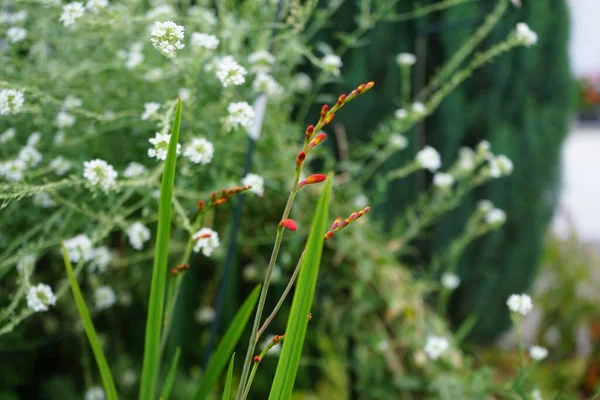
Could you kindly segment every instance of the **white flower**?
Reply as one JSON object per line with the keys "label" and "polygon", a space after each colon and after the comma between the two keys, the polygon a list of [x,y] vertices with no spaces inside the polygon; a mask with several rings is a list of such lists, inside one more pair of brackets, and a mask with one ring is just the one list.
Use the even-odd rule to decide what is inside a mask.
{"label": "white flower", "polygon": [[445,190],[451,188],[454,182],[454,177],[447,173],[439,172],[434,175],[433,180],[434,185],[439,188]]}
{"label": "white flower", "polygon": [[218,38],[214,35],[196,32],[193,32],[190,40],[190,44],[193,48],[203,50],[213,50],[217,48],[220,42]]}
{"label": "white flower", "polygon": [[441,159],[439,153],[433,147],[429,146],[425,146],[424,148],[417,153],[416,158],[417,163],[423,168],[433,172],[439,169],[441,165]]}
{"label": "white flower", "polygon": [[0,143],[4,144],[5,143],[6,143],[14,138],[16,134],[16,130],[14,128],[10,128],[8,129],[0,135]]}
{"label": "white flower", "polygon": [[53,169],[55,173],[59,176],[61,176],[67,173],[72,167],[72,163],[63,157],[62,156],[58,156],[52,160],[49,165],[51,169]]}
{"label": "white flower", "polygon": [[138,376],[134,369],[127,369],[122,373],[121,377],[121,381],[124,386],[128,387],[132,387],[136,384],[138,380]]}
{"label": "white flower", "polygon": [[66,28],[70,28],[74,27],[78,19],[84,15],[85,11],[84,6],[82,2],[72,2],[63,6],[63,11],[59,19],[59,23],[61,21]]}
{"label": "white flower", "polygon": [[26,20],[28,16],[28,12],[25,10],[20,10],[18,11],[13,13],[9,13],[5,12],[0,13],[0,24],[4,22],[8,24],[20,24],[26,21]]}
{"label": "white flower", "polygon": [[422,115],[426,114],[427,110],[425,105],[422,103],[420,102],[416,102],[412,104],[411,109],[412,112],[418,115]]}
{"label": "white flower", "polygon": [[521,315],[525,316],[530,313],[533,307],[533,303],[531,297],[526,294],[512,294],[508,299],[506,303],[510,311],[521,314]]}
{"label": "white flower", "polygon": [[38,285],[30,287],[27,293],[27,307],[35,312],[47,311],[49,308],[49,306],[54,306],[56,303],[56,297],[53,292],[51,287],[48,285],[39,283]]}
{"label": "white flower", "polygon": [[65,111],[61,111],[56,115],[54,123],[60,129],[74,125],[76,121],[76,118],[72,115]]}
{"label": "white flower", "polygon": [[224,124],[227,131],[230,131],[237,128],[242,127],[248,130],[251,128],[254,121],[255,115],[254,109],[246,102],[235,102],[229,104],[227,108],[228,112],[228,116],[225,118],[225,122]]}
{"label": "white flower", "polygon": [[444,273],[441,278],[441,280],[442,286],[448,289],[453,290],[457,288],[460,284],[460,278],[456,275],[452,273]]}
{"label": "white flower", "polygon": [[85,7],[86,9],[95,14],[97,14],[103,9],[107,8],[109,4],[108,0],[88,0]]}
{"label": "white flower", "polygon": [[292,85],[294,89],[300,92],[305,92],[309,91],[312,87],[312,81],[309,75],[300,72],[296,74],[293,78]]}
{"label": "white flower", "polygon": [[24,103],[24,95],[23,91],[15,89],[2,89],[0,92],[0,115],[4,115],[15,114],[19,113]]}
{"label": "white flower", "polygon": [[[166,160],[168,152],[168,147],[170,142],[171,136],[170,134],[162,134],[157,132],[154,138],[149,139],[149,142],[154,146],[148,150],[148,156],[151,158],[155,158],[159,160]],[[176,154],[180,154],[181,144],[177,143]]]}
{"label": "white flower", "polygon": [[36,148],[32,146],[24,146],[19,152],[18,159],[22,161],[27,167],[34,167],[38,165],[42,160],[42,156],[40,152]]}
{"label": "white flower", "polygon": [[415,64],[417,60],[416,56],[414,54],[410,53],[401,53],[396,56],[396,63],[400,66],[411,66]]}
{"label": "white flower", "polygon": [[333,54],[325,55],[321,60],[322,68],[327,72],[335,76],[340,76],[340,69],[343,65],[342,59],[338,56]]}
{"label": "white flower", "polygon": [[506,176],[511,174],[513,170],[513,164],[512,162],[507,156],[503,155],[499,155],[494,158],[496,164],[500,171],[503,176]]}
{"label": "white flower", "polygon": [[485,221],[490,225],[495,226],[499,226],[503,224],[506,220],[506,213],[502,210],[498,208],[494,208],[488,212],[485,216]]}
{"label": "white flower", "polygon": [[215,311],[212,307],[208,306],[203,306],[198,309],[195,313],[195,318],[198,323],[203,324],[207,324],[213,321],[215,316]]}
{"label": "white flower", "polygon": [[104,390],[100,387],[95,386],[91,388],[86,391],[85,396],[85,400],[105,400],[105,395]]}
{"label": "white flower", "polygon": [[96,271],[101,273],[105,272],[112,258],[112,255],[108,247],[102,246],[97,248],[93,249],[93,256],[89,268],[92,273]]}
{"label": "white flower", "polygon": [[467,147],[460,147],[459,153],[458,168],[462,171],[469,172],[473,170],[476,166],[475,159],[475,152],[471,149]]}
{"label": "white flower", "polygon": [[242,85],[245,81],[245,76],[247,73],[246,69],[237,63],[232,56],[225,56],[216,61],[216,74],[218,78],[224,87],[228,87],[229,85],[233,85],[237,86]]}
{"label": "white flower", "polygon": [[247,281],[251,282],[256,280],[258,276],[258,271],[255,265],[253,264],[248,264],[243,270],[242,274],[244,279]]}
{"label": "white flower", "polygon": [[388,145],[392,148],[397,150],[401,150],[405,149],[408,145],[408,140],[403,135],[397,134],[391,134],[388,138]]}
{"label": "white flower", "polygon": [[169,58],[174,58],[176,54],[176,50],[182,49],[185,46],[182,42],[184,35],[184,27],[176,24],[172,21],[161,22],[156,21],[153,26],[151,33],[151,41],[154,47],[164,55]]}
{"label": "white flower", "polygon": [[67,110],[69,109],[81,107],[83,103],[81,99],[77,97],[72,95],[68,95],[64,100],[62,105],[63,109]]}
{"label": "white flower", "polygon": [[151,82],[155,82],[158,81],[163,78],[163,71],[159,68],[154,68],[150,70],[144,75],[144,79]]}
{"label": "white flower", "polygon": [[187,88],[180,88],[178,92],[179,97],[181,100],[181,101],[185,102],[191,99],[192,93],[191,89]]}
{"label": "white flower", "polygon": [[17,270],[20,274],[23,274],[32,272],[37,258],[35,254],[31,253],[25,255],[18,261],[16,266]]}
{"label": "white flower", "polygon": [[[276,356],[280,354],[282,346],[280,342],[279,344],[275,344],[272,348],[267,351],[266,355],[269,356]],[[275,336],[276,335],[267,335],[263,340],[260,346],[260,348],[264,350],[273,340]]]}
{"label": "white flower", "polygon": [[65,136],[65,132],[61,130],[61,131],[56,132],[56,133],[53,139],[53,143],[56,145],[59,145],[64,143]]}
{"label": "white flower", "polygon": [[194,239],[196,242],[193,251],[197,253],[201,250],[203,255],[207,257],[210,257],[213,251],[220,246],[218,233],[209,228],[202,228],[193,235]]}
{"label": "white flower", "polygon": [[402,109],[397,109],[394,114],[397,119],[402,120],[408,117],[409,114],[408,113],[406,110],[401,108]]}
{"label": "white flower", "polygon": [[361,194],[356,195],[352,200],[352,204],[356,207],[361,209],[366,207],[369,203],[369,199],[366,195],[361,193]]}
{"label": "white flower", "polygon": [[55,206],[56,202],[45,192],[39,192],[35,194],[34,193],[32,200],[34,205],[41,208],[50,208]]}
{"label": "white flower", "polygon": [[438,359],[441,355],[449,349],[449,343],[447,339],[443,337],[433,336],[429,336],[423,349],[426,354],[430,358],[434,360]]}
{"label": "white flower", "polygon": [[27,166],[22,160],[18,159],[13,159],[15,160],[10,160],[0,164],[0,176],[4,176],[7,180],[17,182],[23,180],[24,176],[24,172]]}
{"label": "white flower", "polygon": [[142,52],[143,48],[143,43],[136,40],[130,47],[129,51],[121,50],[117,53],[118,57],[125,60],[125,67],[128,69],[133,69],[143,62],[145,57]]}
{"label": "white flower", "polygon": [[516,28],[516,37],[519,42],[528,47],[530,47],[536,44],[538,40],[538,35],[533,31],[532,31],[526,23],[517,23]]}
{"label": "white flower", "polygon": [[94,254],[92,243],[89,237],[85,234],[80,234],[64,241],[64,245],[67,251],[70,261],[75,262],[79,262],[80,260],[89,261],[93,258]]}
{"label": "white flower", "polygon": [[390,350],[390,346],[391,348],[389,341],[385,339],[381,339],[377,344],[376,347],[379,352],[384,353],[385,353]]}
{"label": "white flower", "polygon": [[479,212],[486,213],[486,214],[491,211],[494,207],[493,203],[489,200],[480,200],[477,204],[477,208]]}
{"label": "white flower", "polygon": [[544,347],[534,345],[529,348],[529,354],[531,358],[535,360],[540,361],[546,358],[549,354],[548,350]]}
{"label": "white flower", "polygon": [[156,115],[157,111],[161,108],[161,103],[151,102],[149,103],[145,103],[144,106],[144,111],[140,118],[143,120],[147,120]]}
{"label": "white flower", "polygon": [[257,92],[262,92],[272,97],[276,97],[281,96],[284,92],[283,87],[277,82],[276,82],[272,76],[264,73],[259,73],[253,82],[252,89]]}
{"label": "white flower", "polygon": [[99,159],[96,159],[84,162],[84,178],[88,180],[91,185],[95,186],[99,186],[102,190],[107,191],[115,186],[118,174],[114,167],[103,160]]}
{"label": "white flower", "polygon": [[150,240],[151,234],[149,229],[145,225],[138,221],[129,226],[126,231],[127,236],[130,243],[133,248],[137,250],[141,250],[146,242]]}
{"label": "white flower", "polygon": [[183,155],[189,158],[191,162],[199,164],[206,165],[210,163],[213,157],[214,153],[214,148],[213,144],[204,138],[193,138],[185,147]]}
{"label": "white flower", "polygon": [[7,30],[6,34],[8,41],[12,43],[16,43],[22,41],[26,38],[27,34],[27,30],[23,28],[19,27],[11,27]]}
{"label": "white flower", "polygon": [[124,171],[123,175],[128,178],[132,178],[137,177],[144,174],[146,172],[146,168],[141,164],[134,162],[130,162]]}
{"label": "white flower", "polygon": [[42,136],[43,135],[39,132],[34,132],[28,137],[27,142],[27,146],[36,146],[39,142]]}
{"label": "white flower", "polygon": [[531,392],[531,400],[543,400],[542,394],[540,390],[538,389],[536,389]]}
{"label": "white flower", "polygon": [[248,173],[242,180],[242,186],[251,186],[250,191],[256,194],[261,197],[263,196],[264,192],[264,178],[258,175],[252,173]]}
{"label": "white flower", "polygon": [[93,295],[95,306],[97,310],[103,310],[109,308],[115,304],[117,299],[114,290],[109,286],[102,286],[94,291]]}
{"label": "white flower", "polygon": [[252,65],[251,70],[256,73],[268,73],[275,62],[275,58],[272,54],[265,50],[259,50],[252,53],[248,56],[248,62]]}
{"label": "white flower", "polygon": [[477,155],[484,158],[492,156],[491,155],[491,146],[490,142],[486,140],[483,140],[478,143],[476,150]]}

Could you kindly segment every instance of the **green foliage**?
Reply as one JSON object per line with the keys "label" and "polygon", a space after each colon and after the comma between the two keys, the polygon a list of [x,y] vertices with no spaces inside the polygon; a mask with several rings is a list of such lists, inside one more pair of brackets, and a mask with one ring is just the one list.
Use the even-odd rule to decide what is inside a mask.
{"label": "green foliage", "polygon": [[179,347],[176,350],[171,362],[171,366],[170,366],[161,391],[160,396],[161,400],[168,400],[175,382],[177,371],[181,350]]}
{"label": "green foliage", "polygon": [[230,361],[227,373],[226,380],[223,393],[222,400],[230,400],[233,376],[234,361],[235,359],[235,353],[233,353]]}

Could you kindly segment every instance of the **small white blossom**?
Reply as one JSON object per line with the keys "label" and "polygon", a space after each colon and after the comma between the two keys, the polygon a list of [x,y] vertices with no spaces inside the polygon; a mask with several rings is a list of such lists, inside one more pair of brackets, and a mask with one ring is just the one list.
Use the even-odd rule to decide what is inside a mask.
{"label": "small white blossom", "polygon": [[0,143],[2,144],[6,143],[14,138],[16,134],[16,130],[14,128],[10,128],[1,134],[0,135]]}
{"label": "small white blossom", "polygon": [[143,42],[137,41],[130,46],[129,51],[121,50],[117,53],[118,57],[125,60],[125,67],[128,69],[134,69],[143,62],[145,58],[142,52],[143,50]]}
{"label": "small white blossom", "polygon": [[248,173],[242,180],[242,186],[251,186],[250,191],[256,194],[261,197],[263,196],[264,192],[264,178],[258,175],[252,173]]}
{"label": "small white blossom", "polygon": [[154,68],[150,70],[143,76],[145,80],[150,82],[154,82],[158,81],[162,79],[164,75],[162,69],[158,68]]}
{"label": "small white blossom", "polygon": [[242,85],[245,81],[245,76],[247,73],[246,69],[236,62],[232,56],[226,56],[219,59],[216,63],[216,74],[218,78],[224,87],[229,87],[227,86],[233,85],[237,86]]}
{"label": "small white blossom", "polygon": [[32,146],[25,146],[19,151],[18,158],[20,160],[28,167],[34,167],[38,165],[42,160],[42,156],[40,152],[36,148]]}
{"label": "small white blossom", "polygon": [[213,50],[217,48],[220,42],[216,36],[210,34],[195,32],[193,32],[190,39],[190,44],[192,48],[202,50]]}
{"label": "small white blossom", "polygon": [[[154,138],[149,139],[149,142],[154,146],[148,150],[148,156],[151,158],[155,158],[159,160],[166,160],[168,152],[168,147],[170,142],[171,136],[170,134],[162,134],[157,132]],[[180,154],[181,144],[177,143],[176,154]]]}
{"label": "small white blossom", "polygon": [[309,75],[299,72],[301,73],[298,73],[293,77],[292,86],[296,91],[301,92],[305,92],[309,91],[312,87],[312,80]]}
{"label": "small white blossom", "polygon": [[385,339],[381,339],[377,344],[376,347],[379,352],[384,353],[388,352],[389,351],[391,347],[389,341]]}
{"label": "small white blossom", "polygon": [[510,311],[521,314],[521,315],[525,316],[530,313],[533,307],[533,303],[531,297],[526,294],[512,294],[508,299],[506,303]]}
{"label": "small white blossom", "polygon": [[411,111],[415,114],[419,115],[423,115],[426,114],[427,110],[425,105],[423,103],[419,102],[414,102],[411,107]]}
{"label": "small white blossom", "polygon": [[494,209],[494,204],[489,200],[480,200],[477,204],[477,208],[480,212],[488,214],[487,213]]}
{"label": "small white blossom", "polygon": [[502,176],[506,176],[511,174],[513,170],[513,164],[512,162],[507,156],[503,155],[499,155],[494,158],[496,164],[500,171]]}
{"label": "small white blossom", "polygon": [[197,253],[201,250],[203,255],[207,257],[210,257],[213,251],[220,246],[218,233],[209,228],[202,228],[194,234],[195,245],[193,251]]}
{"label": "small white blossom", "polygon": [[249,264],[244,268],[242,273],[244,280],[251,282],[257,280],[258,276],[258,270],[254,264]]}
{"label": "small white blossom", "polygon": [[36,192],[38,193],[34,194],[32,200],[34,205],[41,208],[50,208],[56,206],[56,202],[45,192]]}
{"label": "small white blossom", "polygon": [[64,143],[65,137],[66,135],[64,131],[61,130],[55,133],[53,140],[53,144],[58,145],[60,145]]}
{"label": "small white blossom", "polygon": [[121,382],[124,386],[128,387],[132,387],[136,384],[138,380],[138,376],[134,369],[127,369],[122,373],[121,378]]}
{"label": "small white blossom", "polygon": [[337,77],[340,76],[340,68],[344,65],[341,59],[338,55],[330,54],[325,56],[321,59],[321,63],[324,70],[329,73]]}
{"label": "small white blossom", "polygon": [[[541,391],[538,389],[534,389],[531,393],[531,400],[543,400],[543,397]],[[514,2],[514,0],[513,0],[513,4]],[[520,3],[519,4],[520,6]]]}
{"label": "small white blossom", "polygon": [[139,221],[134,223],[128,227],[126,232],[129,241],[132,247],[137,250],[141,250],[146,242],[150,240],[151,234],[150,230],[143,224]]}
{"label": "small white blossom", "polygon": [[145,167],[141,164],[134,162],[130,162],[124,171],[123,175],[128,178],[132,178],[137,177],[144,174],[147,171]]}
{"label": "small white blossom", "polygon": [[448,289],[453,290],[457,288],[460,284],[460,278],[456,275],[452,273],[444,273],[441,278],[441,280],[442,286]]}
{"label": "small white blossom", "polygon": [[491,156],[491,146],[490,142],[486,140],[483,140],[478,143],[476,150],[477,155],[480,157],[486,158]]}
{"label": "small white blossom", "polygon": [[268,73],[275,62],[275,58],[272,54],[265,50],[259,50],[252,53],[248,56],[248,61],[251,65],[251,70],[256,73]]}
{"label": "small white blossom", "polygon": [[88,0],[86,4],[85,8],[94,14],[98,14],[101,10],[106,9],[109,5],[109,4],[108,0]]}
{"label": "small white blossom", "polygon": [[93,249],[93,256],[91,262],[88,269],[92,272],[97,272],[101,273],[105,272],[112,258],[112,255],[108,247],[103,246]]}
{"label": "small white blossom", "polygon": [[180,88],[178,92],[179,97],[183,103],[191,99],[192,95],[192,93],[191,89],[187,88]]}
{"label": "small white blossom", "polygon": [[113,289],[109,286],[102,286],[94,291],[93,295],[95,306],[97,310],[103,310],[109,308],[115,304],[117,300],[116,295]]}
{"label": "small white blossom", "polygon": [[56,303],[56,297],[53,292],[51,287],[48,285],[40,283],[38,285],[30,287],[27,293],[27,307],[35,312],[48,311],[49,306],[54,306]]}
{"label": "small white blossom", "polygon": [[15,89],[2,89],[0,92],[0,115],[4,115],[15,114],[19,113],[24,103],[24,95],[23,91]]}
{"label": "small white blossom", "polygon": [[102,190],[107,191],[115,186],[118,174],[114,167],[103,160],[99,159],[96,159],[84,162],[84,178],[87,179],[90,184],[94,186],[99,186]]}
{"label": "small white blossom", "polygon": [[401,150],[405,149],[408,145],[408,141],[405,136],[398,134],[391,134],[388,139],[388,145],[392,148],[397,150]]}
{"label": "small white blossom", "polygon": [[64,241],[64,245],[67,251],[70,261],[75,262],[79,262],[80,260],[89,261],[93,258],[94,254],[92,243],[89,237],[85,234],[80,234]]}
{"label": "small white blossom", "polygon": [[145,103],[144,106],[144,111],[141,116],[142,121],[143,120],[147,120],[155,116],[158,111],[161,107],[161,103],[151,102],[149,103]]}
{"label": "small white blossom", "polygon": [[361,193],[361,194],[356,195],[352,200],[352,204],[356,207],[361,209],[366,207],[369,203],[369,199],[366,195]]}
{"label": "small white blossom", "polygon": [[276,82],[272,76],[264,73],[259,73],[256,77],[254,81],[252,86],[254,91],[258,92],[262,92],[272,97],[277,97],[281,96],[284,92],[283,87],[277,82]]}
{"label": "small white blossom", "polygon": [[251,128],[254,121],[255,115],[254,108],[246,102],[235,102],[229,104],[227,108],[228,112],[228,116],[225,118],[225,122],[224,124],[227,131],[230,131],[237,128],[242,127],[247,130]]}
{"label": "small white blossom", "polygon": [[82,2],[70,2],[72,3],[65,4],[62,9],[63,11],[59,19],[59,22],[62,22],[65,27],[70,28],[74,27],[78,19],[84,16],[85,10],[84,6]]}
{"label": "small white blossom", "polygon": [[503,224],[506,220],[506,213],[502,210],[498,208],[494,208],[488,212],[485,216],[485,221],[490,225],[495,226],[499,226]]}
{"label": "small white blossom", "polygon": [[416,154],[416,159],[417,163],[423,168],[433,172],[439,169],[441,165],[441,158],[437,150],[430,146],[426,146]]}
{"label": "small white blossom", "polygon": [[529,354],[531,358],[535,360],[540,361],[546,358],[549,354],[548,350],[544,347],[534,345],[529,348]]}
{"label": "small white blossom", "polygon": [[434,175],[433,180],[434,185],[439,188],[445,190],[451,188],[454,182],[454,177],[447,173],[439,172]]}
{"label": "small white blossom", "polygon": [[27,142],[27,146],[36,146],[39,142],[41,140],[42,134],[39,132],[34,132],[28,137]]}
{"label": "small white blossom", "polygon": [[427,340],[423,350],[427,355],[427,356],[433,360],[437,360],[442,354],[448,350],[450,346],[448,341],[445,337],[432,336],[428,336]]}
{"label": "small white blossom", "polygon": [[458,168],[462,171],[469,172],[473,170],[476,166],[475,159],[475,152],[471,149],[467,147],[460,147],[459,153]]}
{"label": "small white blossom", "polygon": [[414,54],[410,53],[401,53],[396,56],[396,63],[400,66],[411,66],[415,64],[417,60],[416,56]]}
{"label": "small white blossom", "polygon": [[24,172],[27,166],[22,160],[18,159],[13,159],[15,160],[10,160],[0,164],[0,176],[4,176],[7,180],[11,181],[16,182],[23,180],[24,176]]}
{"label": "small white blossom", "polygon": [[105,395],[104,390],[100,387],[96,386],[91,388],[86,391],[85,396],[85,400],[105,400]]}
{"label": "small white blossom", "polygon": [[83,102],[80,98],[77,97],[72,95],[68,95],[64,100],[62,105],[63,109],[67,110],[69,109],[78,108],[82,106]]}
{"label": "small white blossom", "polygon": [[56,115],[54,123],[60,129],[74,125],[76,121],[76,118],[71,114],[65,111],[61,111]]}
{"label": "small white blossom", "polygon": [[27,30],[21,27],[11,27],[7,30],[6,34],[8,41],[12,43],[17,43],[24,40],[26,38],[27,34]]}
{"label": "small white blossom", "polygon": [[516,26],[516,37],[519,42],[528,47],[530,47],[536,44],[538,40],[538,37],[536,33],[530,29],[530,27],[525,23],[518,23]]}
{"label": "small white blossom", "polygon": [[183,155],[188,158],[191,162],[199,164],[206,165],[210,163],[214,155],[214,145],[210,142],[204,138],[193,138],[190,143],[187,144],[184,149]]}
{"label": "small white blossom", "polygon": [[402,109],[397,109],[394,114],[397,119],[402,120],[407,118],[409,114],[408,113],[406,110],[401,108]]}
{"label": "small white blossom", "polygon": [[55,173],[59,176],[62,176],[66,174],[72,167],[72,163],[63,157],[62,156],[58,156],[52,160],[49,165],[51,169],[53,169]]}
{"label": "small white blossom", "polygon": [[208,306],[201,306],[195,313],[195,318],[198,323],[203,324],[207,324],[213,321],[215,316],[215,311],[212,307]]}
{"label": "small white blossom", "polygon": [[184,27],[176,24],[172,21],[161,22],[156,21],[153,26],[151,33],[151,41],[154,47],[164,55],[169,58],[174,58],[177,50],[182,49],[185,45],[181,42],[184,38]]}

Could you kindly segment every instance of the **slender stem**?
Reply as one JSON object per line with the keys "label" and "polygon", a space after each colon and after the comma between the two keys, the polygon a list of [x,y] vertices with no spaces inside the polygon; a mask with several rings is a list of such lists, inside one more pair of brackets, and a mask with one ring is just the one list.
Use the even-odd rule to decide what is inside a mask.
{"label": "slender stem", "polygon": [[269,351],[274,347],[280,344],[284,340],[285,334],[284,335],[280,335],[279,339],[276,341],[273,340],[267,344],[260,354],[259,356],[259,360],[254,362],[251,373],[246,386],[245,386],[243,395],[242,400],[246,399],[248,395],[259,364]]}
{"label": "slender stem", "polygon": [[410,75],[411,69],[410,65],[401,65],[401,104],[403,108],[407,110],[410,108],[411,100],[410,101],[411,95],[411,77]]}
{"label": "slender stem", "polygon": [[271,313],[267,318],[257,333],[256,341],[258,341],[279,310],[293,286],[298,275],[302,264],[304,255],[304,251],[303,251],[288,284],[279,300]]}

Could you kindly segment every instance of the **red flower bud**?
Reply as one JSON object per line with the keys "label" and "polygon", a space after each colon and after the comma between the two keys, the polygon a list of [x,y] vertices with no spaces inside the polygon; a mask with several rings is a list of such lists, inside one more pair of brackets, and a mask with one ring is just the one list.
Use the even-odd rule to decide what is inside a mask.
{"label": "red flower bud", "polygon": [[171,274],[175,276],[176,275],[178,274],[178,270],[177,268],[173,268],[170,272],[171,272]]}
{"label": "red flower bud", "polygon": [[297,156],[296,161],[296,167],[299,168],[302,164],[304,161],[306,157],[306,153],[304,151],[300,151]]}
{"label": "red flower bud", "polygon": [[202,213],[204,209],[205,203],[203,200],[200,200],[198,203],[198,209],[199,213]]}
{"label": "red flower bud", "polygon": [[315,174],[311,175],[305,179],[299,182],[298,186],[299,188],[304,186],[305,185],[309,184],[313,184],[321,182],[327,179],[327,176],[324,174]]}
{"label": "red flower bud", "polygon": [[279,226],[282,227],[286,228],[292,231],[296,231],[297,227],[297,226],[294,220],[287,218],[289,219],[285,219],[280,222]]}
{"label": "red flower bud", "polygon": [[334,232],[332,231],[328,231],[324,236],[324,240],[327,240],[333,237],[334,236]]}
{"label": "red flower bud", "polygon": [[307,141],[308,139],[309,141],[314,132],[314,127],[313,125],[309,125],[306,130],[305,133]]}
{"label": "red flower bud", "polygon": [[339,106],[343,105],[343,104],[345,101],[347,96],[345,95],[347,94],[343,94],[341,95],[340,95],[337,101],[337,105]]}
{"label": "red flower bud", "polygon": [[333,113],[328,116],[327,117],[324,122],[324,125],[326,125],[330,123],[333,119],[335,117],[335,113]]}
{"label": "red flower bud", "polygon": [[316,135],[309,144],[308,147],[309,150],[316,146],[326,138],[326,134],[325,133],[321,133],[317,135]]}
{"label": "red flower bud", "polygon": [[257,363],[261,361],[261,357],[257,355],[258,356],[255,356],[253,360],[254,360],[255,363]]}
{"label": "red flower bud", "polygon": [[342,218],[341,217],[337,217],[334,221],[334,222],[331,227],[330,230],[333,231],[337,229],[342,220]]}
{"label": "red flower bud", "polygon": [[329,106],[327,105],[323,105],[321,111],[321,118],[324,118],[327,114],[329,110]]}
{"label": "red flower bud", "polygon": [[371,88],[375,86],[373,85],[376,84],[372,81],[368,82],[365,86],[365,91],[367,91],[371,89]]}

